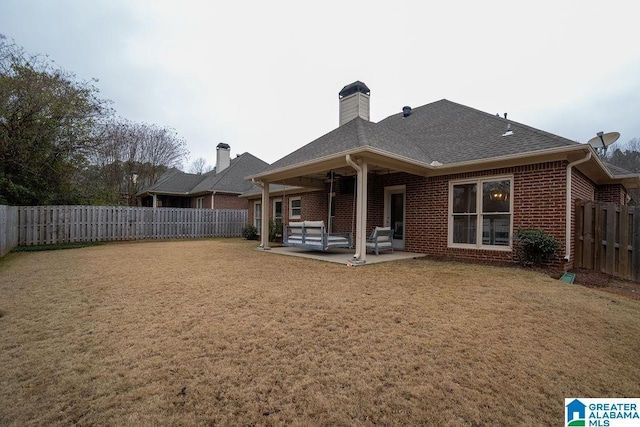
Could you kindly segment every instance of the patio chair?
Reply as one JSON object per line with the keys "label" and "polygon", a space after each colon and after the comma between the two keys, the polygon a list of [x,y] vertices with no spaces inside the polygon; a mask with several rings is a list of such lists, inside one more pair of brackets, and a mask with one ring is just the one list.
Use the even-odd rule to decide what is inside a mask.
{"label": "patio chair", "polygon": [[376,227],[372,232],[366,243],[366,249],[369,251],[375,252],[376,256],[379,256],[379,251],[390,250],[393,254],[393,245],[392,241],[393,237],[393,232],[390,227]]}

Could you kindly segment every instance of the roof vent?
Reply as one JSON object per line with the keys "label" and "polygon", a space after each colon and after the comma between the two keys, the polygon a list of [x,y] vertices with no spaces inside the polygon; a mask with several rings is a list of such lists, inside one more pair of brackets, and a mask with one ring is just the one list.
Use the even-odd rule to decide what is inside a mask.
{"label": "roof vent", "polygon": [[403,118],[405,118],[411,115],[412,113],[412,108],[409,106],[405,106],[402,108],[403,114]]}
{"label": "roof vent", "polygon": [[503,137],[513,135],[514,132],[513,132],[511,128],[511,124],[509,123],[507,123],[507,127],[505,133],[502,134]]}

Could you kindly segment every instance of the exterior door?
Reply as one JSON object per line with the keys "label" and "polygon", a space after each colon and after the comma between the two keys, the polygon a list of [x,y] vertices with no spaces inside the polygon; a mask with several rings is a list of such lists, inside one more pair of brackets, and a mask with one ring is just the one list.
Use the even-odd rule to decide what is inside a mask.
{"label": "exterior door", "polygon": [[393,231],[393,248],[403,250],[405,246],[405,216],[406,190],[405,185],[401,186],[385,187],[385,201],[384,205],[385,215],[385,226],[390,227]]}

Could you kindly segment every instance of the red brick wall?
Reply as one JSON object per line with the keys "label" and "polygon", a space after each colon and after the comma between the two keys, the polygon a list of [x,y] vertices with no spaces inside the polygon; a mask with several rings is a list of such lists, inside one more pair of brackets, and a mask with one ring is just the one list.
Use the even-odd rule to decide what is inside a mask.
{"label": "red brick wall", "polygon": [[[318,191],[304,193],[287,193],[283,195],[270,196],[269,201],[269,220],[273,219],[273,204],[274,200],[282,200],[283,204],[282,208],[283,222],[287,225],[290,221],[294,222],[308,220],[323,220],[327,223],[327,214],[328,192]],[[301,198],[301,219],[289,219],[289,201],[293,198]],[[261,201],[261,195],[257,195],[247,200],[249,212],[249,223],[253,225],[254,217],[254,202]]]}
{"label": "red brick wall", "polygon": [[[594,200],[596,196],[596,186],[593,182],[577,169],[573,168],[572,171],[572,187],[571,220],[571,250],[572,248],[570,259],[565,263],[564,268],[568,270],[572,269],[574,265],[575,255],[574,251],[575,247],[574,237],[575,223],[575,200],[579,199],[584,200]],[[563,246],[562,250],[566,252],[566,247]]]}
{"label": "red brick wall", "polygon": [[596,187],[592,181],[579,171],[573,167],[572,172],[572,199],[574,200],[578,199],[585,200],[595,200],[596,194]]}
{"label": "red brick wall", "polygon": [[[298,220],[291,220],[294,221],[324,221],[327,225],[328,205],[328,192],[324,191],[317,191],[304,194],[301,198],[301,218]],[[288,217],[285,218],[285,223],[288,223]]]}
{"label": "red brick wall", "polygon": [[197,202],[198,198],[203,197],[204,197],[203,204],[203,208],[210,209],[211,207],[211,194],[207,194],[203,196],[193,197],[190,200],[190,207],[193,208],[197,208]]}
{"label": "red brick wall", "polygon": [[601,185],[596,187],[595,192],[595,201],[600,202],[610,203],[614,203],[619,205],[623,205],[627,204],[627,192],[623,185],[617,184],[612,184],[610,185]]}
{"label": "red brick wall", "polygon": [[[214,209],[250,209],[247,199],[238,197],[238,195],[234,194],[224,194],[218,193],[213,195],[214,199],[213,204]],[[210,209],[211,205],[211,198],[205,200],[205,207]]]}
{"label": "red brick wall", "polygon": [[[556,161],[531,165],[427,178],[403,173],[383,175],[369,175],[368,180],[367,234],[375,227],[384,224],[384,187],[402,185],[406,187],[406,223],[405,250],[433,256],[463,260],[512,263],[512,251],[498,250],[448,248],[448,217],[449,181],[496,176],[513,176],[513,208],[512,217],[514,234],[518,228],[540,228],[557,239],[560,244],[555,265],[561,268],[565,251],[565,233],[566,173],[567,161]],[[302,220],[327,220],[329,187],[324,191],[276,196],[283,199],[283,220],[288,223],[288,201],[290,197],[301,197]],[[336,216],[334,232],[355,232],[354,214],[355,210],[353,194],[340,194],[340,185],[333,187],[336,194],[334,199]],[[596,186],[580,172],[573,168],[572,181],[572,199],[593,200],[596,193]],[[253,223],[253,202],[249,207],[250,222]],[[571,261],[563,266],[571,269]],[[612,189],[606,189],[612,194],[618,194]],[[269,210],[272,217],[272,197]],[[608,193],[601,189],[603,196]]]}
{"label": "red brick wall", "polygon": [[[519,228],[540,228],[556,238],[560,242],[559,259],[564,255],[565,225],[566,162],[550,162],[540,164],[490,170],[486,171],[427,178],[412,177],[406,180],[407,190],[406,250],[447,258],[493,262],[512,262],[512,255],[511,251],[448,248],[448,211],[449,181],[481,177],[513,175],[513,228],[514,232]],[[556,263],[561,264],[561,258]]]}

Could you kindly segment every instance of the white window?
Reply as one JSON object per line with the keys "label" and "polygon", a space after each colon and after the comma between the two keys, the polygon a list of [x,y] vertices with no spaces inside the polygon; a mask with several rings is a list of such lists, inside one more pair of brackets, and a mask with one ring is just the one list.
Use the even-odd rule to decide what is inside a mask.
{"label": "white window", "polygon": [[200,197],[196,199],[196,208],[200,209],[204,208],[204,197]]}
{"label": "white window", "polygon": [[471,248],[511,249],[512,220],[512,199],[513,177],[493,177],[470,180],[451,182],[449,192],[449,246]]}
{"label": "white window", "polygon": [[254,205],[254,226],[255,226],[257,230],[257,234],[259,235],[261,234],[262,218],[262,213],[261,202],[255,202]]}
{"label": "white window", "polygon": [[299,197],[295,198],[291,198],[289,201],[289,218],[292,219],[300,219],[301,217],[301,199],[302,198]]}

